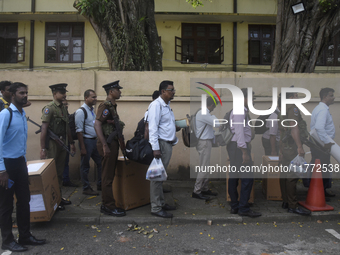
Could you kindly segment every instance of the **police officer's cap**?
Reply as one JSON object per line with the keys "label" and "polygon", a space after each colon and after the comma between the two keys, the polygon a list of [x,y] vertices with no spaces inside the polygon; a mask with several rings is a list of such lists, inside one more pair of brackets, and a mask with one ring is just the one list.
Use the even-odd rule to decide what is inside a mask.
{"label": "police officer's cap", "polygon": [[64,83],[59,83],[61,84],[50,85],[49,87],[52,91],[53,92],[58,91],[62,93],[64,93],[69,92],[66,89],[66,88],[68,84]]}
{"label": "police officer's cap", "polygon": [[121,89],[124,88],[119,85],[119,80],[112,82],[102,86],[103,87],[105,91],[107,91],[114,88],[115,88]]}

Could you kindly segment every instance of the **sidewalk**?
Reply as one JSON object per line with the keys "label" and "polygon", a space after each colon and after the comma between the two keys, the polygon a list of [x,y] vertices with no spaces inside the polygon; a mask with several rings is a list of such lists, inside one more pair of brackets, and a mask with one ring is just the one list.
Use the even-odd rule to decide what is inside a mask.
{"label": "sidewalk", "polygon": [[[75,188],[67,187],[63,187],[63,196],[73,202],[71,206],[66,206],[66,210],[56,212],[52,219],[53,222],[64,223],[75,223],[75,222],[87,224],[122,223],[150,224],[155,223],[171,225],[172,224],[206,224],[207,220],[212,220],[214,224],[237,223],[258,222],[267,223],[278,222],[276,223],[289,222],[305,222],[321,220],[340,220],[340,180],[333,180],[332,190],[336,195],[328,204],[334,207],[334,211],[316,212],[312,212],[311,216],[302,216],[290,213],[281,208],[282,201],[267,201],[262,193],[261,181],[255,181],[255,201],[252,210],[261,212],[262,216],[254,219],[230,214],[230,208],[226,198],[226,187],[225,180],[221,181],[212,181],[210,184],[212,190],[218,192],[218,196],[213,198],[208,204],[201,200],[192,198],[191,195],[194,185],[194,181],[169,181],[165,182],[166,187],[170,186],[171,192],[165,194],[166,203],[177,206],[177,210],[172,212],[175,216],[171,219],[166,219],[153,216],[150,213],[150,204],[127,211],[127,216],[123,217],[116,217],[100,214],[101,196],[93,197],[83,195],[81,187]],[[305,200],[308,189],[306,189],[299,180],[297,190],[299,200]]]}

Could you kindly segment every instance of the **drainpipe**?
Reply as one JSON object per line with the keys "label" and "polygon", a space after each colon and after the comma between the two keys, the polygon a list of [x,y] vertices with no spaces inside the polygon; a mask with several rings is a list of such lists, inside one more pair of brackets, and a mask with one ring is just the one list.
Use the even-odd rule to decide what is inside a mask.
{"label": "drainpipe", "polygon": [[[35,22],[36,21],[32,20],[30,22],[30,51],[29,64],[29,68],[32,72],[34,65],[33,66],[34,51],[34,28]],[[35,0],[31,0],[31,11],[34,15],[35,11],[36,0],[35,2]]]}
{"label": "drainpipe", "polygon": [[[237,70],[237,22],[233,22],[233,71],[236,72]],[[237,0],[234,0],[233,4],[234,8],[234,13],[237,13]]]}

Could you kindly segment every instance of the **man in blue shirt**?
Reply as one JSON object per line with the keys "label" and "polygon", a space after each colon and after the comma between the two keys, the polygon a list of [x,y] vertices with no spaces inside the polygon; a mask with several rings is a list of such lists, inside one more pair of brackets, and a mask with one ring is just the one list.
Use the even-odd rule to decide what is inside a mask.
{"label": "man in blue shirt", "polygon": [[90,158],[92,158],[96,164],[97,168],[97,191],[101,190],[101,157],[97,149],[97,135],[94,126],[96,115],[93,107],[97,101],[97,96],[94,90],[89,89],[84,92],[84,96],[85,102],[82,106],[82,108],[78,109],[75,114],[75,118],[76,130],[80,148],[81,152],[81,164],[80,168],[81,178],[83,185],[83,194],[88,195],[99,195],[99,193],[93,190],[90,185],[88,178],[88,174],[90,169]]}
{"label": "man in blue shirt", "polygon": [[[0,113],[0,223],[2,239],[2,249],[17,252],[25,251],[28,248],[22,245],[38,245],[45,244],[46,240],[40,240],[31,235],[30,230],[30,196],[28,176],[28,172],[25,158],[27,145],[27,125],[26,114],[22,107],[27,103],[27,85],[20,83],[13,83],[9,90],[12,96],[12,100],[8,110],[5,110]],[[17,221],[19,233],[19,243],[16,242],[12,233],[13,196],[15,193],[17,200],[16,207]],[[9,183],[13,181],[12,187]],[[6,150],[1,149],[6,147]]]}
{"label": "man in blue shirt", "polygon": [[[334,93],[334,89],[330,88],[324,88],[320,90],[320,102],[314,109],[312,113],[310,126],[311,130],[315,129],[316,132],[321,141],[324,143],[324,149],[329,152],[333,144],[330,139],[334,139],[335,135],[335,128],[332,116],[329,111],[329,106],[334,103],[335,98]],[[330,166],[330,154],[321,153],[317,150],[311,147],[312,159],[311,163],[314,164],[316,159],[320,159],[321,166]],[[336,195],[331,192],[326,191],[327,188],[331,188],[331,176],[330,172],[326,172],[322,171],[324,189],[326,197],[333,197]]]}

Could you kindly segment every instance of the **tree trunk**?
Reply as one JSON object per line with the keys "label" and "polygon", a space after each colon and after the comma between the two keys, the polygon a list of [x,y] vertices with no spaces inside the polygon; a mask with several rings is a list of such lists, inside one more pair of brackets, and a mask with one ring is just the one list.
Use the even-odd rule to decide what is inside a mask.
{"label": "tree trunk", "polygon": [[[154,0],[110,0],[107,2],[104,0],[83,0],[74,2],[74,5],[91,24],[97,35],[106,54],[110,70],[117,71],[162,71],[162,51],[160,42],[158,39],[158,34],[154,16]],[[82,2],[87,3],[81,6]],[[76,5],[80,2],[80,6]]]}
{"label": "tree trunk", "polygon": [[[320,6],[319,0],[314,0],[304,1],[306,10],[304,12],[294,15],[290,6],[295,4],[301,0],[278,0],[278,7],[274,56],[271,68],[271,72],[285,72],[310,73],[314,71],[316,63],[321,52],[324,47],[332,38],[336,34],[340,31],[340,7],[336,6],[326,10]],[[339,0],[335,0],[334,2],[340,2]]]}

